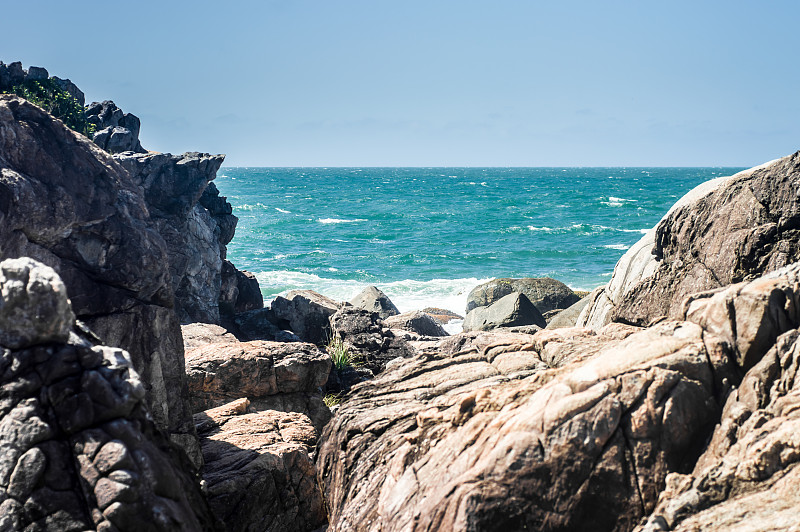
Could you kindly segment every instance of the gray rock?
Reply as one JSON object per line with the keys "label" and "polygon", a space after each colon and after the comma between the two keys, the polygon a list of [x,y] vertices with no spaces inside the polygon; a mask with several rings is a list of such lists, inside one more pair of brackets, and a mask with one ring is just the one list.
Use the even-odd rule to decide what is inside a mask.
{"label": "gray rock", "polygon": [[490,330],[502,327],[512,327],[532,325],[544,328],[547,324],[539,311],[524,294],[514,292],[501,298],[488,307],[477,307],[470,311],[465,318],[463,326],[463,331],[484,330]]}
{"label": "gray rock", "polygon": [[560,311],[551,318],[547,323],[547,329],[554,329],[558,328],[571,327],[575,326],[582,311],[590,303],[591,293],[568,308]]}
{"label": "gray rock", "polygon": [[468,313],[474,308],[488,306],[509,294],[515,292],[524,294],[536,307],[541,314],[556,309],[566,309],[580,299],[568,286],[557,280],[545,277],[546,278],[530,278],[514,279],[506,278],[493,280],[478,286],[472,290],[468,296],[466,312]]}
{"label": "gray rock", "polygon": [[66,341],[75,320],[67,295],[66,287],[53,269],[29,258],[7,259],[0,263],[0,345],[11,348],[19,348],[51,341]]}
{"label": "gray rock", "polygon": [[188,350],[198,347],[210,344],[225,344],[237,341],[236,337],[221,326],[213,324],[197,323],[182,325],[181,330],[185,349]]}
{"label": "gray rock", "polygon": [[[4,530],[158,530],[167,522],[171,531],[216,530],[216,524],[188,463],[154,425],[145,403],[146,392],[127,351],[105,346],[94,346],[78,331],[73,331],[68,340],[47,333],[21,348],[4,349],[0,361],[0,387],[3,391],[0,410],[0,523]],[[42,330],[57,330],[73,319],[63,284],[53,270],[26,258],[0,262],[4,289],[16,283],[16,291],[31,287],[43,309],[39,317]],[[3,311],[14,315],[13,307],[27,308],[35,301],[26,297],[3,298]],[[69,312],[49,312],[53,301]]]}
{"label": "gray rock", "polygon": [[327,343],[330,333],[329,318],[340,309],[340,304],[316,292],[309,290],[292,290],[285,297],[279,296],[272,302],[271,307],[272,312],[277,319],[283,322],[304,341],[320,345]]}
{"label": "gray rock", "polygon": [[399,311],[389,298],[381,290],[374,286],[368,286],[350,301],[351,305],[370,311],[378,313],[379,317],[383,319],[399,314]]}
{"label": "gray rock", "polygon": [[27,69],[26,78],[25,76],[26,81],[41,81],[49,79],[49,74],[46,69],[41,67],[32,66]]}
{"label": "gray rock", "polygon": [[67,79],[62,79],[58,77],[54,76],[50,79],[54,80],[61,90],[63,90],[73,96],[75,99],[81,106],[85,106],[85,95],[71,80]]}
{"label": "gray rock", "polygon": [[420,311],[411,311],[387,318],[383,321],[385,326],[392,329],[398,329],[410,331],[423,336],[428,336],[437,337],[448,336],[448,334],[437,321],[427,314]]}
{"label": "gray rock", "polygon": [[96,126],[96,132],[91,139],[99,146],[110,153],[120,153],[130,151],[141,153],[146,153],[139,142],[140,120],[135,115],[123,113],[113,101],[108,100],[101,103],[94,102],[87,107],[86,116],[88,121]]}
{"label": "gray rock", "polygon": [[31,257],[53,268],[63,280],[75,314],[107,344],[123,348],[131,354],[134,366],[146,384],[146,400],[156,424],[198,460],[199,455],[185,382],[183,351],[179,322],[173,309],[174,295],[167,267],[170,261],[166,244],[151,217],[141,188],[112,157],[35,106],[15,96],[0,95],[0,240],[3,244],[0,258]]}

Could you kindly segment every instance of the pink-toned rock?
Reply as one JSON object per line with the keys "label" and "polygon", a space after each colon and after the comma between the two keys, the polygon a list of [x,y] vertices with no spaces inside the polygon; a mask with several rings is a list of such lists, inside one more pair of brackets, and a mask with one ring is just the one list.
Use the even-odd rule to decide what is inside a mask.
{"label": "pink-toned rock", "polygon": [[309,419],[304,414],[269,411],[251,412],[246,398],[194,415],[205,461],[203,472],[208,500],[212,510],[230,532],[257,530],[275,532],[313,530],[325,523],[326,517],[323,499],[315,478],[315,469],[311,457],[318,433]]}

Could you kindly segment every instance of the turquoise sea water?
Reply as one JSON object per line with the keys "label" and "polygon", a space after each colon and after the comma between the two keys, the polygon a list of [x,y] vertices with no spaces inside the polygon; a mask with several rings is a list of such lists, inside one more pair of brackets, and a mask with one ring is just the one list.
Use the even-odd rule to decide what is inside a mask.
{"label": "turquoise sea water", "polygon": [[266,302],[291,289],[310,288],[338,300],[350,299],[366,285],[375,284],[386,292],[402,312],[432,305],[463,313],[467,294],[478,283],[496,277],[554,277],[575,289],[588,290],[607,282],[618,258],[686,192],[705,180],[735,173],[741,168],[222,168],[215,183],[231,204],[239,221],[233,242],[229,246],[229,259],[240,268],[257,274]]}

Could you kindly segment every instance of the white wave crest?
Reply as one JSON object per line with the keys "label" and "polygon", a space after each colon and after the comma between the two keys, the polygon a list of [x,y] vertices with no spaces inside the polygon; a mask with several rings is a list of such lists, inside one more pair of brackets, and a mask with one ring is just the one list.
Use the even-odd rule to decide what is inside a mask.
{"label": "white wave crest", "polygon": [[363,222],[368,221],[365,219],[354,219],[350,220],[346,219],[328,218],[320,218],[317,220],[319,223],[328,224],[351,223]]}
{"label": "white wave crest", "polygon": [[291,213],[291,211],[286,210],[279,208],[276,207],[275,210],[282,213]]}

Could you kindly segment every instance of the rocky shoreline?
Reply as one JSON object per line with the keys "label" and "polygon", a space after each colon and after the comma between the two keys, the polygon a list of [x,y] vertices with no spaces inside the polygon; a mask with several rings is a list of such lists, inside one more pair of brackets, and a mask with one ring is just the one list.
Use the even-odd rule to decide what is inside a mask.
{"label": "rocky shoreline", "polygon": [[[227,261],[225,248],[234,236],[237,218],[212,182],[225,156],[196,153],[173,155],[146,151],[139,141],[140,120],[108,101],[85,106],[92,140],[17,95],[0,96],[0,315],[0,530],[385,530],[787,530],[796,525],[800,478],[800,349],[796,348],[800,318],[800,152],[741,173],[701,185],[686,196],[619,261],[609,284],[582,298],[553,279],[496,279],[470,293],[461,334],[448,335],[441,324],[461,317],[436,308],[402,314],[375,286],[344,303],[310,291],[293,291],[265,308],[256,279]],[[0,64],[0,92],[29,80],[51,80],[84,106],[81,90],[39,68]]]}

